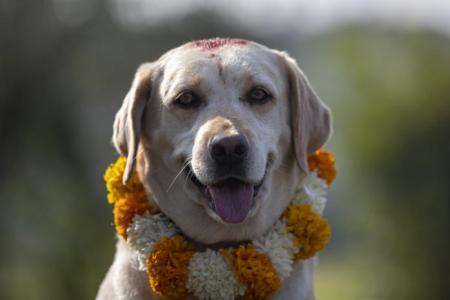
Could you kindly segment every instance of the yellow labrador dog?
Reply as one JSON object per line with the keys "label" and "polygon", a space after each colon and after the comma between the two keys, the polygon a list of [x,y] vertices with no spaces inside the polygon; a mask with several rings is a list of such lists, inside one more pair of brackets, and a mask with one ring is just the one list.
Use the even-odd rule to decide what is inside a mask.
{"label": "yellow labrador dog", "polygon": [[[330,112],[318,97],[295,61],[285,53],[249,41],[237,39],[211,39],[191,42],[170,51],[154,62],[142,64],[138,69],[130,90],[126,96],[114,122],[113,143],[120,154],[128,157],[124,180],[136,169],[148,193],[150,201],[179,226],[185,235],[200,245],[229,244],[234,245],[260,237],[280,216],[289,203],[294,190],[307,172],[307,156],[325,143],[330,134]],[[139,270],[136,255],[120,237],[115,258],[97,294],[97,300],[134,299],[156,299],[149,288],[146,273]],[[296,263],[293,274],[282,284],[274,299],[314,299],[312,284],[313,259]]]}

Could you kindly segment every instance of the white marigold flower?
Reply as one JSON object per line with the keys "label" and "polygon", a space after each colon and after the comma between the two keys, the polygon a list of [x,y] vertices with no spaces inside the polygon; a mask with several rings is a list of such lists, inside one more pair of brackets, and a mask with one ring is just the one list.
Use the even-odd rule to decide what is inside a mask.
{"label": "white marigold flower", "polygon": [[297,249],[294,244],[294,236],[286,230],[284,221],[277,221],[267,233],[266,233],[260,238],[254,241],[253,244],[258,251],[267,255],[271,259],[272,264],[279,274],[281,281],[289,277],[293,269],[293,257]]}
{"label": "white marigold flower", "polygon": [[310,203],[313,210],[321,215],[326,205],[327,200],[325,197],[327,192],[328,186],[325,180],[318,177],[316,172],[314,171],[308,174],[305,178],[303,182],[303,187],[298,191],[296,196],[293,202],[295,204]]}
{"label": "white marigold flower", "polygon": [[204,252],[196,252],[191,258],[188,268],[189,272],[187,284],[187,289],[199,299],[204,300],[231,300],[244,295],[245,291],[245,286],[240,283],[230,268],[224,257],[219,253],[218,253],[209,249]]}
{"label": "white marigold flower", "polygon": [[146,260],[153,247],[153,245],[164,237],[172,237],[177,233],[177,229],[174,224],[168,217],[160,213],[159,214],[151,215],[147,212],[142,215],[135,215],[132,222],[127,229],[127,242],[130,247],[138,252],[139,269],[146,270]]}

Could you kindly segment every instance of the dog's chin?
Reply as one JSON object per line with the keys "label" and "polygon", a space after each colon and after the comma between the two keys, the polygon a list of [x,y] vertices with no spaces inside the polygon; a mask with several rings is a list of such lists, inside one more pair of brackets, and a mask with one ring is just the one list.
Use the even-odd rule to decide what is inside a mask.
{"label": "dog's chin", "polygon": [[229,177],[210,184],[203,183],[195,174],[191,168],[186,168],[186,175],[188,179],[189,190],[193,193],[193,200],[204,208],[209,217],[220,223],[227,225],[237,225],[245,223],[249,219],[253,217],[257,212],[261,204],[261,200],[264,189],[264,185],[267,171],[267,167],[262,179],[255,184],[241,178]]}

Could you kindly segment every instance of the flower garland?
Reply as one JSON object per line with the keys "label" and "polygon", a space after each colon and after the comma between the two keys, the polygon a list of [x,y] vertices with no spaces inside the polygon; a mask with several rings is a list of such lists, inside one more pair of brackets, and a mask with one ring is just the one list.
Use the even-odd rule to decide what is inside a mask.
{"label": "flower garland", "polygon": [[293,269],[294,262],[312,257],[324,248],[330,237],[330,225],[321,215],[326,204],[326,192],[336,175],[334,156],[325,150],[320,149],[308,157],[308,162],[310,171],[295,194],[291,203],[286,209],[280,219],[261,237],[245,245],[215,251],[208,249],[202,252],[196,252],[183,236],[181,230],[166,216],[150,205],[136,171],[126,185],[121,184],[127,158],[121,157],[106,170],[104,177],[108,194],[108,202],[114,205],[114,221],[117,233],[126,240],[129,246],[136,251],[139,261],[139,268],[147,273],[150,286],[153,292],[166,299],[183,299],[190,293],[200,299],[234,299],[238,297],[245,299],[270,299],[281,286],[282,281],[289,277]]}

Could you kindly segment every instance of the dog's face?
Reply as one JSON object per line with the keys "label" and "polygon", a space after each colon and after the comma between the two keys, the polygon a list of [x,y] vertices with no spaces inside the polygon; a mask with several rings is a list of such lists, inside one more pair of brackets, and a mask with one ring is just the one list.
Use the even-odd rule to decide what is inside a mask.
{"label": "dog's face", "polygon": [[130,91],[116,117],[113,140],[119,152],[129,157],[124,181],[136,165],[143,183],[153,196],[153,201],[167,215],[191,238],[204,243],[210,243],[251,239],[262,234],[279,216],[288,204],[294,188],[305,174],[307,154],[314,151],[326,141],[330,130],[329,112],[315,94],[294,61],[285,54],[248,41],[232,39],[216,39],[192,42],[168,52],[156,62],[143,65],[139,68]]}

